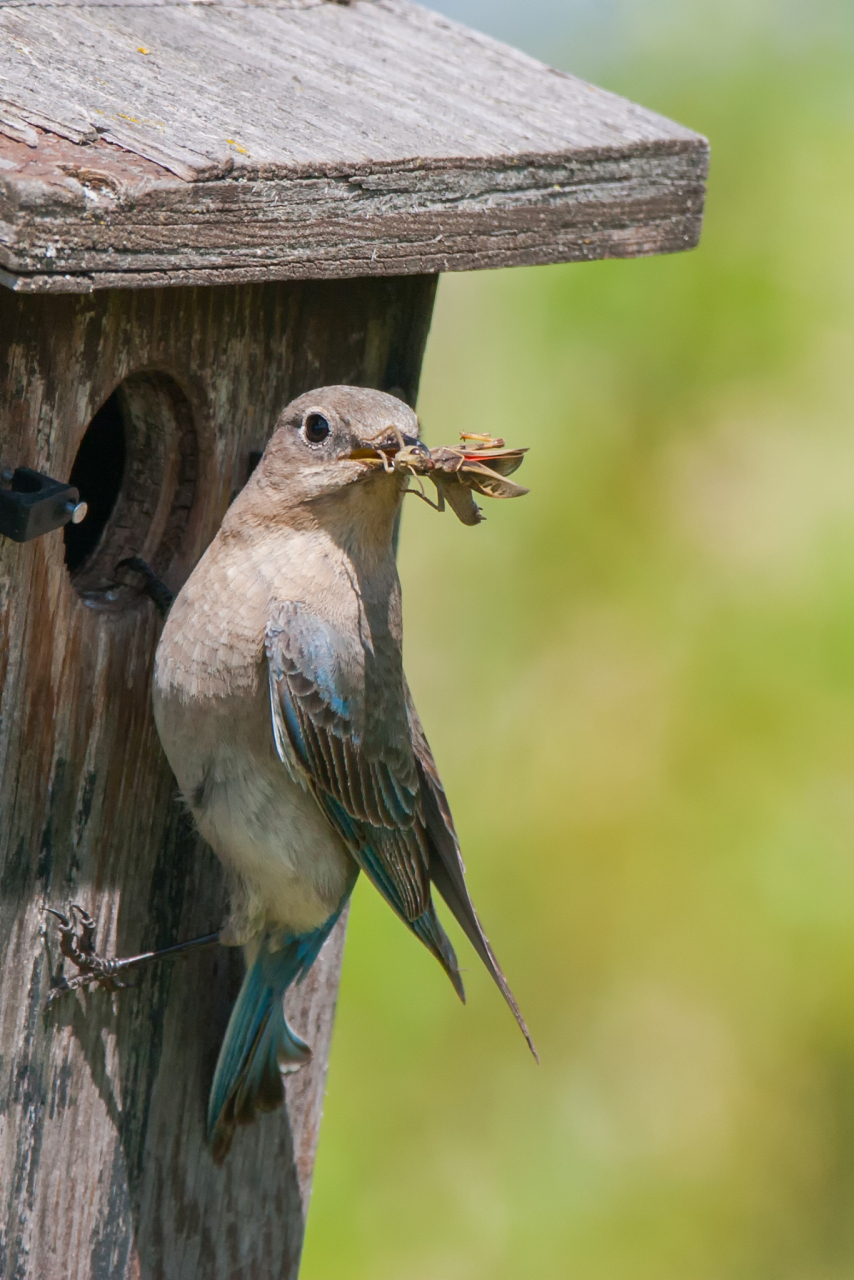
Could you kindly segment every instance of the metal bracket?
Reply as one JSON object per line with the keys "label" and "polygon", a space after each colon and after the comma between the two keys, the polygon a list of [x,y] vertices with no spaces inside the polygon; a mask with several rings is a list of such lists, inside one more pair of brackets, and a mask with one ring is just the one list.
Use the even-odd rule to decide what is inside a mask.
{"label": "metal bracket", "polygon": [[17,542],[25,542],[62,527],[70,522],[78,524],[85,518],[88,509],[86,503],[80,501],[77,489],[27,467],[3,469],[0,473],[0,534]]}

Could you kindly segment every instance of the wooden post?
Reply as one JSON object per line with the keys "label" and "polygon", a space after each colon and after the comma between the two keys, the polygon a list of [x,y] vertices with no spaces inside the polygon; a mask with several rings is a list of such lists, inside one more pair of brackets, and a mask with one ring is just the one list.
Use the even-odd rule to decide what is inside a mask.
{"label": "wooden post", "polygon": [[0,1198],[0,1276],[25,1280],[225,1280],[292,1277],[297,1273],[320,1117],[343,936],[340,925],[307,982],[295,990],[290,1009],[295,1026],[315,1048],[313,1064],[287,1081],[287,1109],[238,1134],[224,1168],[213,1166],[204,1143],[204,1112],[212,1071],[240,974],[240,954],[223,949],[151,968],[132,992],[66,997],[44,1011],[50,975],[44,908],[80,900],[99,920],[99,942],[113,954],[128,955],[216,928],[223,918],[223,885],[218,862],[193,832],[156,737],[150,706],[150,671],[160,623],[149,599],[110,582],[119,553],[144,547],[172,587],[178,588],[218,526],[232,493],[245,481],[251,453],[263,448],[281,408],[304,389],[339,382],[395,389],[414,402],[436,277],[407,278],[21,297],[0,289],[0,418],[0,459],[67,478],[89,422],[118,386],[127,455],[125,481],[97,553],[75,574],[68,572],[61,530],[21,545],[0,538]]}

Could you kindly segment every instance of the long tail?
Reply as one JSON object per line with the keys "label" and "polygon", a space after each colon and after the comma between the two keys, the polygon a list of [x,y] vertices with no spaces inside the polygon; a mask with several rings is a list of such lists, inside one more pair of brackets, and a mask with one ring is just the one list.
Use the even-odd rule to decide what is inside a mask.
{"label": "long tail", "polygon": [[255,960],[248,969],[230,1017],[218,1059],[211,1090],[207,1118],[208,1139],[215,1163],[221,1163],[229,1150],[236,1125],[251,1123],[259,1112],[276,1110],[284,1101],[283,1075],[295,1070],[311,1058],[311,1048],[289,1027],[284,1014],[284,997],[288,988],[307,973],[340,915],[340,910],[318,929],[303,935],[268,933],[262,937]]}
{"label": "long tail", "polygon": [[498,987],[515,1018],[535,1059],[539,1062],[539,1055],[518,1005],[481,925],[467,888],[459,845],[450,809],[433,757],[410,698],[408,708],[421,781],[421,792],[430,850],[429,874],[431,880],[460,925]]}

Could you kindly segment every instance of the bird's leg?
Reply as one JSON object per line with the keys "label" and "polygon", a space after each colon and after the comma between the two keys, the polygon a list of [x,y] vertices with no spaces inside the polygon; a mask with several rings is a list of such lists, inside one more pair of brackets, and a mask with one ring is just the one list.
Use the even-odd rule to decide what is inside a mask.
{"label": "bird's leg", "polygon": [[75,903],[70,905],[68,916],[51,908],[45,909],[58,920],[60,936],[59,948],[62,955],[76,967],[77,973],[69,979],[64,976],[62,963],[51,977],[48,1004],[61,995],[93,984],[112,992],[129,986],[120,979],[128,971],[139,968],[157,960],[175,957],[191,951],[210,947],[219,943],[219,933],[213,933],[162,949],[120,959],[103,957],[95,951],[95,921],[83,907]]}
{"label": "bird's leg", "polygon": [[166,617],[174,600],[174,594],[141,557],[136,555],[119,561],[115,570],[128,569],[141,575],[143,582],[143,590],[153,601],[162,618]]}

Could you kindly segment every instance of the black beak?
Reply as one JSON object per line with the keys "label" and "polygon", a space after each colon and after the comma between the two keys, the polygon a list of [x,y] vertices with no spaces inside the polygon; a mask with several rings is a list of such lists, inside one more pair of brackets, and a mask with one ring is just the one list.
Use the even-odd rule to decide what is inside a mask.
{"label": "black beak", "polygon": [[425,448],[418,439],[417,437],[401,432],[399,436],[392,436],[370,447],[383,452],[396,452],[402,447],[420,447]]}
{"label": "black beak", "polygon": [[353,450],[348,456],[354,460],[359,460],[372,458],[376,459],[378,454],[383,454],[390,458],[396,454],[403,448],[414,449],[429,456],[429,451],[426,445],[415,436],[401,432],[400,434],[382,440],[364,444],[363,446]]}

